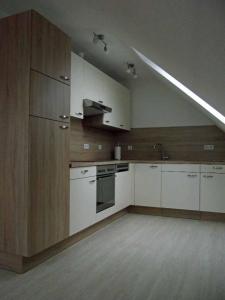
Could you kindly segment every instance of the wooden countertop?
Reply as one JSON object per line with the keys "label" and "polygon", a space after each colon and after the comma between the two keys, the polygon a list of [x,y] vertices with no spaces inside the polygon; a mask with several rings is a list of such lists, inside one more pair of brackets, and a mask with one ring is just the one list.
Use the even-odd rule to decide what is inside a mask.
{"label": "wooden countertop", "polygon": [[71,161],[70,164],[70,168],[86,167],[91,166],[96,166],[110,164],[129,163],[133,163],[160,164],[210,164],[220,164],[224,165],[225,163],[225,161],[189,161],[169,160],[111,160],[109,161],[93,161],[89,162],[81,161]]}

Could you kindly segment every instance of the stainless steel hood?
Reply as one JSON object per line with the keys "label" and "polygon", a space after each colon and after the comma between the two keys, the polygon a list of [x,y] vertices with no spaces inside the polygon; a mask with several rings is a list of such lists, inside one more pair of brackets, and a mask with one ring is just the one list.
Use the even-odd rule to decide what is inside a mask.
{"label": "stainless steel hood", "polygon": [[106,113],[108,113],[112,111],[112,108],[106,106],[100,103],[93,101],[89,99],[85,99],[83,100],[84,116],[91,116],[100,115]]}

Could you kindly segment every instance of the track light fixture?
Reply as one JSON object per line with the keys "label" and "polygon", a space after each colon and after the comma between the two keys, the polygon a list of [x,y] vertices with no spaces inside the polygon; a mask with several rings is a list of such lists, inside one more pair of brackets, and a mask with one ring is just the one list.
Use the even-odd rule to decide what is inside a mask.
{"label": "track light fixture", "polygon": [[135,65],[131,63],[127,63],[127,67],[126,72],[132,76],[133,76],[134,79],[138,78],[138,76],[136,70]]}
{"label": "track light fixture", "polygon": [[108,53],[108,45],[105,41],[105,38],[103,34],[96,34],[94,31],[93,33],[93,43],[96,44],[99,42],[101,42],[103,44],[104,48],[103,48],[105,53]]}

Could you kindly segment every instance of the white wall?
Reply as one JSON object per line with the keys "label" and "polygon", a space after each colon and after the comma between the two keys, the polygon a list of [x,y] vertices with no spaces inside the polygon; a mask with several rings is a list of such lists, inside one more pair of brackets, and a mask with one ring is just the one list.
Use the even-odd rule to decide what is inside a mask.
{"label": "white wall", "polygon": [[153,77],[148,80],[138,80],[133,86],[131,90],[132,100],[132,128],[157,127],[190,126],[213,125],[212,121],[194,106],[180,93],[175,89],[156,77]]}

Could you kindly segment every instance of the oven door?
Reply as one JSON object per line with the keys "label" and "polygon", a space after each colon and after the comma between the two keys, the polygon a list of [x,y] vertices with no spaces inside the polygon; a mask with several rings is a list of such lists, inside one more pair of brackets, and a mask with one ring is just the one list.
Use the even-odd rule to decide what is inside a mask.
{"label": "oven door", "polygon": [[115,174],[109,174],[111,175],[106,175],[98,176],[97,179],[97,196],[96,211],[97,213],[115,205]]}

